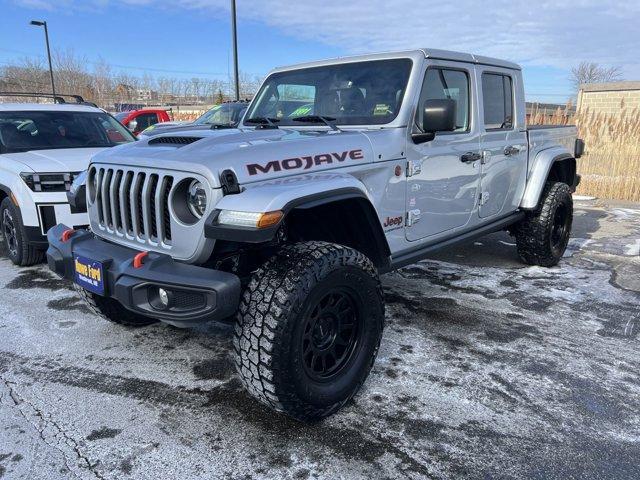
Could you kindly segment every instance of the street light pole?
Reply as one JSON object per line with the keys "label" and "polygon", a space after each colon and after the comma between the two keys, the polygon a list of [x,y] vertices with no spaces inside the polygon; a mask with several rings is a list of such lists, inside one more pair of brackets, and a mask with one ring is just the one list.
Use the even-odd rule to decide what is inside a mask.
{"label": "street light pole", "polygon": [[51,87],[53,96],[56,95],[54,79],[52,64],[50,49],[48,32],[47,23],[46,21],[38,21],[32,20],[29,24],[36,26],[43,26],[44,28],[46,43],[47,54],[48,58],[49,68],[51,83]]}
{"label": "street light pole", "polygon": [[234,68],[235,92],[235,100],[240,100],[240,86],[239,79],[238,58],[237,37],[236,14],[236,0],[231,0],[232,29],[233,56]]}

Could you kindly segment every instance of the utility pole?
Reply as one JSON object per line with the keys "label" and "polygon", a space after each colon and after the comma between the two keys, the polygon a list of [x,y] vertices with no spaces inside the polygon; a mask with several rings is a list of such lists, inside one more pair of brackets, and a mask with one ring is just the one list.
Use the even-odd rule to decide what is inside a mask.
{"label": "utility pole", "polygon": [[232,29],[233,56],[234,68],[235,94],[235,100],[240,100],[240,87],[239,78],[238,59],[237,36],[236,13],[236,0],[231,0]]}
{"label": "utility pole", "polygon": [[52,65],[49,41],[48,30],[46,21],[38,21],[32,20],[29,24],[36,26],[43,26],[44,28],[46,42],[46,46],[49,66],[52,93],[54,97],[56,95]]}

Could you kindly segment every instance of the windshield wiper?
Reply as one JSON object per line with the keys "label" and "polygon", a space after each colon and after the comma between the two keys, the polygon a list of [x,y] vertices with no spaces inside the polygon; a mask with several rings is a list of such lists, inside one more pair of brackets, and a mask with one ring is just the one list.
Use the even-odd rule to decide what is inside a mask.
{"label": "windshield wiper", "polygon": [[245,123],[253,124],[257,124],[262,128],[279,128],[275,123],[280,122],[280,119],[269,117],[253,117],[248,119],[244,120]]}
{"label": "windshield wiper", "polygon": [[318,124],[319,123],[323,123],[328,126],[335,131],[342,131],[332,122],[335,122],[336,118],[327,116],[317,115],[306,115],[294,117],[290,120],[301,122]]}
{"label": "windshield wiper", "polygon": [[210,129],[214,130],[219,129],[228,129],[235,128],[235,125],[230,124],[218,123],[212,123],[214,124],[210,124]]}

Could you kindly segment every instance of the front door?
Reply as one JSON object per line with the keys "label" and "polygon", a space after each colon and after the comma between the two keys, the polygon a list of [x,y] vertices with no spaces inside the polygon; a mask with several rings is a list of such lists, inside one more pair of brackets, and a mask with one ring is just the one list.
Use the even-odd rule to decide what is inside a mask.
{"label": "front door", "polygon": [[479,68],[477,73],[480,77],[482,89],[482,122],[481,147],[483,152],[479,216],[484,218],[504,215],[517,210],[526,181],[527,167],[527,139],[524,125],[518,125],[518,119],[524,116],[516,114],[514,106],[519,104],[514,97],[516,76],[514,78],[508,70],[501,71],[492,67]]}
{"label": "front door", "polygon": [[466,226],[469,222],[475,209],[478,195],[480,164],[479,158],[480,142],[478,130],[472,121],[472,87],[475,73],[472,65],[467,69],[441,61],[429,66],[426,71],[416,113],[414,129],[422,124],[422,106],[427,99],[452,99],[456,101],[456,129],[452,132],[439,132],[433,141],[419,144],[410,141],[407,150],[408,167],[407,176],[407,205],[406,238],[411,242]]}

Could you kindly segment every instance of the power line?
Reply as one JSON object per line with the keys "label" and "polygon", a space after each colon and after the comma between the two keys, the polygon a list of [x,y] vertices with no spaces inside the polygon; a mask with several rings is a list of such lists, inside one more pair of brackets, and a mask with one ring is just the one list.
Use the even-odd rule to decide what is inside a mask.
{"label": "power line", "polygon": [[[125,69],[130,69],[142,71],[150,71],[162,73],[170,73],[190,75],[224,76],[224,77],[228,76],[228,72],[205,72],[199,71],[179,70],[150,67],[144,67],[111,63],[98,61],[86,60],[86,63],[94,65],[106,65],[110,67],[115,67]],[[12,49],[0,48],[0,51],[19,54],[44,59],[43,55]],[[244,72],[253,75],[260,76],[263,75],[254,72]],[[0,62],[3,63],[10,64],[5,62]]]}

